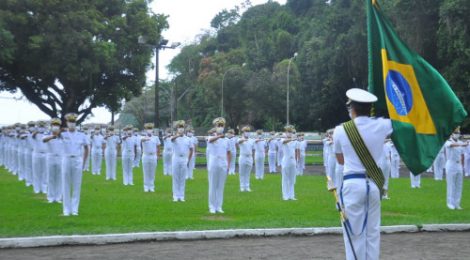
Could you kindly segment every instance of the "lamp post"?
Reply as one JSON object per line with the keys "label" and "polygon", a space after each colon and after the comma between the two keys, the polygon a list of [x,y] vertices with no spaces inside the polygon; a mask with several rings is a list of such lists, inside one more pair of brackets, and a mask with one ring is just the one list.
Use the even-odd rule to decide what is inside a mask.
{"label": "lamp post", "polygon": [[[227,69],[223,75],[221,86],[221,117],[223,117],[224,113],[224,84],[225,76],[232,70],[236,68],[238,68],[238,66],[234,66],[228,69]],[[243,62],[242,67],[246,66],[246,63],[244,63]]]}
{"label": "lamp post", "polygon": [[298,53],[296,52],[295,51],[293,58],[292,56],[289,60],[287,71],[287,81],[286,106],[286,121],[288,126],[290,123],[289,117],[290,115],[290,107],[289,103],[290,99],[290,67],[293,60],[297,57]]}
{"label": "lamp post", "polygon": [[155,113],[154,122],[155,128],[159,128],[160,117],[159,110],[159,50],[164,49],[174,49],[181,45],[180,44],[179,42],[175,42],[168,46],[168,40],[163,38],[160,38],[157,44],[153,45],[151,44],[147,44],[146,38],[143,36],[139,36],[138,39],[138,43],[144,45],[151,47],[155,49],[155,98],[154,96],[155,102]]}

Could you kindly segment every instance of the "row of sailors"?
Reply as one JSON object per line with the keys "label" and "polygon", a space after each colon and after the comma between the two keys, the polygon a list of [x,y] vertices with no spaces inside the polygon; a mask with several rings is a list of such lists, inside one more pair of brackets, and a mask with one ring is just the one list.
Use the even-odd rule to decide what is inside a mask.
{"label": "row of sailors", "polygon": [[[155,190],[155,174],[160,148],[160,140],[153,132],[153,124],[145,124],[145,134],[137,134],[131,125],[125,126],[123,134],[116,134],[112,126],[108,127],[106,135],[102,135],[99,126],[89,134],[76,130],[76,114],[66,114],[67,130],[62,130],[60,119],[51,119],[50,132],[45,121],[31,122],[26,125],[18,124],[12,127],[5,127],[0,137],[0,165],[6,166],[9,171],[18,176],[19,180],[25,181],[27,186],[33,186],[34,192],[47,194],[47,199],[50,203],[63,201],[63,215],[78,215],[82,175],[82,171],[88,170],[91,157],[92,174],[99,175],[101,171],[101,160],[104,154],[106,169],[106,180],[116,180],[117,149],[121,146],[122,155],[123,185],[133,185],[133,168],[138,167],[141,157],[144,179],[144,192],[151,192]],[[301,134],[297,137],[293,126],[288,126],[284,135],[273,135],[268,139],[263,138],[263,132],[258,130],[256,138],[249,138],[248,133],[251,129],[244,127],[242,137],[236,137],[231,130],[225,138],[221,121],[225,125],[223,117],[213,121],[220,126],[213,130],[207,141],[209,180],[209,208],[211,213],[222,212],[223,185],[226,179],[215,172],[211,158],[221,158],[219,146],[217,140],[225,140],[228,149],[235,158],[237,148],[240,149],[239,169],[240,173],[240,191],[250,191],[249,178],[254,161],[258,180],[264,178],[264,160],[266,149],[269,155],[270,172],[276,172],[276,165],[281,165],[283,178],[282,191],[284,200],[295,200],[294,190],[295,176],[303,174],[305,166],[305,156],[306,142]],[[175,123],[177,134],[171,135],[168,131],[163,139],[164,145],[164,175],[173,175],[173,201],[184,201],[185,180],[193,178],[197,141],[192,129],[185,129],[185,124],[182,120]],[[231,160],[226,172],[235,174],[235,160]]]}
{"label": "row of sailors", "polygon": [[[442,181],[444,175],[446,176],[447,192],[447,207],[450,209],[461,209],[461,199],[464,176],[470,176],[470,146],[468,142],[461,141],[460,131],[458,128],[455,133],[445,143],[437,155],[432,165],[427,172],[433,172],[435,180]],[[383,199],[389,199],[388,194],[389,178],[399,178],[400,158],[398,151],[391,140],[387,139],[383,147],[383,155],[379,162],[379,167],[381,168],[385,178]],[[325,172],[333,181],[336,187],[341,187],[343,180],[343,170],[342,165],[338,164],[334,152],[334,146],[332,137],[333,131],[329,130],[323,140],[323,151]],[[410,172],[410,178],[411,188],[421,188],[421,174],[415,175]]]}

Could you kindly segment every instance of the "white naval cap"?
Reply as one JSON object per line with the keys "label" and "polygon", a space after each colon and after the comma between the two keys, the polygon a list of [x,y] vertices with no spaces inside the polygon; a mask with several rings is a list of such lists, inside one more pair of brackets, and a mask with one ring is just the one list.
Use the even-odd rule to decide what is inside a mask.
{"label": "white naval cap", "polygon": [[349,99],[348,103],[352,102],[351,101],[359,103],[373,103],[377,101],[378,99],[375,95],[365,90],[358,88],[350,88],[346,93],[346,95]]}

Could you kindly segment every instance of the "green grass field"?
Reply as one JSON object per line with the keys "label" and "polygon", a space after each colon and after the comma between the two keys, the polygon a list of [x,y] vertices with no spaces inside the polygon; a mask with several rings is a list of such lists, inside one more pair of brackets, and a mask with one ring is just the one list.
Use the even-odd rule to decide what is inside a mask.
{"label": "green grass field", "polygon": [[[326,191],[325,178],[320,176],[302,176],[297,179],[296,190],[297,201],[281,201],[281,178],[279,174],[266,176],[263,181],[252,179],[252,193],[239,193],[239,176],[228,176],[225,191],[224,208],[225,214],[209,215],[207,199],[208,195],[207,173],[203,170],[196,170],[195,179],[187,182],[186,193],[186,202],[172,202],[171,177],[163,176],[161,162],[156,173],[156,193],[143,193],[142,172],[140,168],[134,170],[134,186],[123,186],[120,162],[118,169],[118,180],[114,182],[105,181],[104,170],[101,176],[94,176],[86,172],[84,175],[79,216],[61,217],[62,206],[58,204],[48,204],[44,195],[36,195],[13,175],[0,167],[0,193],[2,197],[0,205],[0,237],[11,237],[68,234],[86,234],[157,231],[246,228],[305,227],[340,226],[338,213],[335,209],[333,195]],[[447,210],[445,202],[445,181],[437,182],[429,178],[422,178],[422,189],[411,189],[407,179],[391,179],[390,192],[391,200],[382,201],[382,225],[444,223],[470,223],[470,182],[468,178],[464,180],[464,189],[462,206],[465,210],[457,211]]]}

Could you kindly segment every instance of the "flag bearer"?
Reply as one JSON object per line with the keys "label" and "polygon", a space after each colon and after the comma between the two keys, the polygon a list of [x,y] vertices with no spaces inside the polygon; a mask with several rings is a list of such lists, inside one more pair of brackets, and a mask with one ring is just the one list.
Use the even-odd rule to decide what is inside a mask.
{"label": "flag bearer", "polygon": [[119,136],[115,134],[115,130],[114,126],[110,125],[107,130],[109,130],[104,138],[105,144],[105,153],[106,175],[106,180],[116,180],[116,176],[117,154],[117,148],[121,141]]}
{"label": "flag bearer", "polygon": [[62,175],[63,216],[68,216],[71,214],[77,216],[79,207],[82,178],[82,174],[86,160],[87,160],[89,150],[87,137],[83,133],[76,131],[76,125],[77,115],[73,113],[70,113],[65,115],[68,131],[64,132],[60,134],[63,144]]}
{"label": "flag bearer", "polygon": [[92,163],[92,174],[95,175],[100,175],[101,173],[101,168],[103,155],[103,151],[105,148],[105,141],[103,136],[101,133],[101,128],[98,126],[96,126],[94,132],[90,137],[91,141]]}
{"label": "flag bearer", "polygon": [[122,150],[122,159],[123,179],[123,183],[125,186],[130,185],[134,185],[133,180],[133,163],[135,159],[137,147],[139,145],[134,137],[132,132],[133,126],[128,124],[124,129],[124,133],[121,138]]}
{"label": "flag bearer", "polygon": [[183,202],[185,201],[185,185],[187,173],[189,166],[191,156],[192,158],[193,148],[193,144],[190,138],[186,137],[184,132],[185,130],[185,121],[181,120],[175,122],[176,134],[170,138],[173,146],[172,164],[172,177],[173,199],[174,202],[180,201]]}
{"label": "flag bearer", "polygon": [[365,168],[355,149],[364,144],[365,149],[369,150],[370,155],[361,158],[377,165],[382,156],[384,142],[387,136],[391,135],[392,131],[391,121],[387,119],[369,117],[372,103],[378,101],[376,96],[362,89],[355,88],[347,91],[346,95],[349,99],[347,104],[352,120],[336,127],[333,135],[334,149],[338,162],[344,165],[344,178],[340,193],[343,209],[351,225],[343,225],[343,234],[346,250],[346,259],[354,259],[354,251],[358,259],[379,259],[380,251],[380,190],[383,186],[377,187],[376,182],[383,183],[383,175],[378,174],[371,178],[369,174],[370,170]]}
{"label": "flag bearer", "polygon": [[249,137],[250,127],[246,126],[242,128],[242,135],[238,141],[238,146],[240,147],[239,164],[240,192],[251,192],[250,185],[250,176],[253,165],[255,152],[255,141]]}
{"label": "flag bearer", "polygon": [[215,135],[208,137],[209,165],[209,171],[208,175],[209,185],[209,210],[212,215],[217,212],[224,213],[222,208],[223,204],[223,200],[224,188],[229,166],[230,165],[231,157],[230,147],[227,139],[224,134],[225,118],[220,117],[213,120],[213,124],[215,128]]}
{"label": "flag bearer", "polygon": [[464,168],[464,157],[465,149],[468,144],[460,141],[460,130],[458,127],[451,136],[451,137],[445,144],[447,160],[445,168],[446,168],[447,196],[447,207],[452,210],[456,209],[461,211],[461,200],[463,180]]}
{"label": "flag bearer", "polygon": [[61,125],[61,120],[57,118],[53,118],[51,121],[51,135],[44,137],[43,142],[47,144],[48,149],[47,158],[48,186],[47,195],[47,199],[49,203],[57,202],[60,203],[62,199],[62,155],[64,154],[63,147],[63,142],[60,137],[61,131],[60,127]]}

